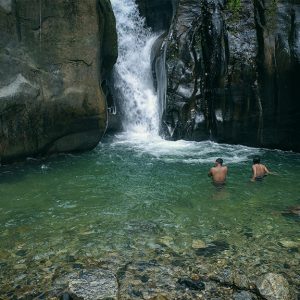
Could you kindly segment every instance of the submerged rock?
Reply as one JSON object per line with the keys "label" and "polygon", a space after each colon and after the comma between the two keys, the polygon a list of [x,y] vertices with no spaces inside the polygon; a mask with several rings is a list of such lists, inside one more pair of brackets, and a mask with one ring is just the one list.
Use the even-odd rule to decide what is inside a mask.
{"label": "submerged rock", "polygon": [[284,217],[291,218],[296,220],[300,220],[300,206],[293,206],[286,209],[286,210],[281,213]]}
{"label": "submerged rock", "polygon": [[204,248],[200,248],[196,250],[196,254],[199,256],[203,256],[208,257],[213,256],[221,252],[229,249],[229,244],[225,241],[213,241],[212,243],[208,244],[208,246]]}
{"label": "submerged rock", "polygon": [[23,257],[27,255],[27,250],[23,249],[21,249],[17,251],[16,254],[18,256],[19,256]]}
{"label": "submerged rock", "polygon": [[270,300],[292,300],[289,289],[289,284],[285,278],[281,275],[273,273],[268,273],[260,278],[257,283],[257,288],[259,292],[265,299]]}
{"label": "submerged rock", "polygon": [[205,248],[207,247],[205,242],[201,240],[193,240],[192,244],[192,248],[195,249],[200,249]]}
{"label": "submerged rock", "polygon": [[72,274],[67,278],[69,283],[68,286],[68,293],[72,299],[95,300],[105,300],[103,299],[117,300],[118,285],[116,277],[111,271],[102,269],[97,269],[95,270],[85,270],[76,274]]}
{"label": "submerged rock", "polygon": [[160,238],[158,242],[162,245],[169,247],[171,247],[174,242],[174,239],[172,237],[168,236],[164,236]]}
{"label": "submerged rock", "polygon": [[252,300],[254,299],[253,295],[249,292],[245,291],[240,291],[242,292],[237,292],[233,294],[233,300]]}
{"label": "submerged rock", "polygon": [[178,283],[186,288],[194,290],[204,290],[205,288],[205,283],[199,280],[195,280],[188,278],[182,278],[178,280]]}
{"label": "submerged rock", "polygon": [[283,240],[279,241],[280,245],[286,248],[300,248],[300,242],[297,242],[289,240]]}

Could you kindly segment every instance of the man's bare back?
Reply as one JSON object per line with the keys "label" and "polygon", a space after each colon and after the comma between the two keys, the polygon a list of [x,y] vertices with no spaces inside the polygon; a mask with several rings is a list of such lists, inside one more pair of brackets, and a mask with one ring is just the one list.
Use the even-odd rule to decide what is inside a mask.
{"label": "man's bare back", "polygon": [[270,173],[268,169],[267,169],[265,165],[261,164],[254,164],[252,167],[252,171],[253,175],[252,177],[252,181],[256,180],[260,180],[261,179],[265,176]]}
{"label": "man's bare back", "polygon": [[212,177],[214,183],[219,184],[223,184],[225,183],[228,171],[228,169],[226,166],[222,166],[223,162],[223,160],[221,159],[217,159],[215,163],[215,167],[212,167],[209,172],[208,175],[208,176]]}
{"label": "man's bare back", "polygon": [[252,176],[251,181],[261,181],[266,175],[271,174],[276,175],[278,174],[269,171],[265,165],[260,163],[260,156],[259,158],[258,156],[253,159],[252,172]]}

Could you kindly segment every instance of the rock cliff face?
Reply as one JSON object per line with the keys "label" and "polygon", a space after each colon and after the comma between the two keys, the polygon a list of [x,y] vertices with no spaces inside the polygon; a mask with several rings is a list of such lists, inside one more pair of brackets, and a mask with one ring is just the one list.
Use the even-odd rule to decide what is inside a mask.
{"label": "rock cliff face", "polygon": [[[242,0],[238,1],[198,0],[180,0],[176,3],[170,0],[173,5],[174,17],[165,37],[161,39],[155,51],[153,66],[157,78],[166,78],[164,87],[158,84],[160,99],[165,105],[162,114],[162,132],[167,138],[199,140],[210,138],[219,142],[232,143],[300,151],[299,132],[300,96],[298,84],[300,77],[300,1],[260,1]],[[167,63],[162,67],[161,60],[164,54]],[[152,19],[152,13],[145,18]]]}
{"label": "rock cliff face", "polygon": [[37,0],[28,1],[18,0],[0,0],[0,27],[1,31],[0,42],[0,157],[2,162],[11,161],[23,157],[33,155],[58,152],[90,149],[98,143],[105,130],[107,117],[105,96],[102,90],[101,85],[106,75],[111,69],[117,58],[117,38],[114,17],[109,0],[93,0],[89,1],[71,0],[66,1],[62,0],[51,1]]}

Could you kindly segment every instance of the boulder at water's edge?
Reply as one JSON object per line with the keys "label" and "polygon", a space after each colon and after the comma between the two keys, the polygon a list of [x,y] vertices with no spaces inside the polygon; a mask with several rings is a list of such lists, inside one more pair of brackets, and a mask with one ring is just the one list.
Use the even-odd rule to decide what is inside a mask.
{"label": "boulder at water's edge", "polygon": [[90,149],[97,145],[105,130],[107,121],[106,100],[101,85],[117,59],[117,37],[115,20],[109,0],[72,1],[45,1],[33,0],[31,1],[0,1],[0,8],[0,156],[1,162],[9,162],[29,156],[35,156],[39,154],[85,150]]}

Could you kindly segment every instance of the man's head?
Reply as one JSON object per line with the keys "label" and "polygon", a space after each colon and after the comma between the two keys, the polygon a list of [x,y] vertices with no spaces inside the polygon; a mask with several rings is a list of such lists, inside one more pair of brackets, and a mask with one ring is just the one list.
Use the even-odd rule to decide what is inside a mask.
{"label": "man's head", "polygon": [[222,167],[223,162],[223,159],[221,158],[217,158],[219,159],[216,159],[215,163],[218,164],[220,164]]}
{"label": "man's head", "polygon": [[260,157],[259,156],[255,156],[253,159],[253,164],[259,164],[260,162]]}

